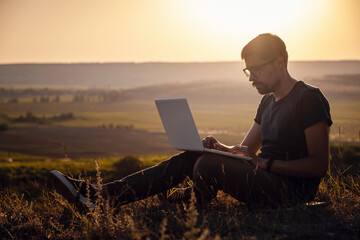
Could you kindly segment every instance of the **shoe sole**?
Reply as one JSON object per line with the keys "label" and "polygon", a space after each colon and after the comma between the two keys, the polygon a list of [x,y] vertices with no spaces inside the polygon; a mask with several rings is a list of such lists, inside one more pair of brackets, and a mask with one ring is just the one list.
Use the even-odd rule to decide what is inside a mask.
{"label": "shoe sole", "polygon": [[84,210],[95,209],[95,205],[91,202],[83,195],[77,191],[75,187],[71,184],[63,174],[56,170],[52,170],[51,172],[50,170],[50,181],[53,185],[56,191],[59,193],[66,199],[71,203],[77,204],[78,208],[80,204],[80,210]]}

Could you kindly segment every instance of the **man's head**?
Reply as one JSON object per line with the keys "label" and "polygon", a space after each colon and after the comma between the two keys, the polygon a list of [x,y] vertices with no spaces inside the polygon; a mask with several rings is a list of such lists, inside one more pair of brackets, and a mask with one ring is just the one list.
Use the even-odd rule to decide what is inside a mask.
{"label": "man's head", "polygon": [[286,65],[288,60],[288,55],[285,44],[282,39],[281,39],[276,35],[269,33],[265,33],[259,35],[248,43],[242,50],[241,54],[241,58],[246,61],[246,58],[252,55],[256,55],[260,58],[265,61],[269,61],[279,56],[283,58]]}
{"label": "man's head", "polygon": [[275,92],[280,87],[282,80],[288,75],[287,68],[288,55],[286,49],[285,43],[277,36],[269,33],[261,34],[249,42],[243,49],[241,53],[241,57],[244,61],[245,59],[246,67],[243,72],[249,77],[249,81],[253,81],[253,86],[256,87],[260,94],[265,94]]}

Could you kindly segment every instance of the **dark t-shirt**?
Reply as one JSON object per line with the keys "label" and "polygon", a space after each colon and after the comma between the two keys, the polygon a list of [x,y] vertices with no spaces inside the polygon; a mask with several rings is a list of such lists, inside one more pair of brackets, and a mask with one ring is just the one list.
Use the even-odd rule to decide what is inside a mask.
{"label": "dark t-shirt", "polygon": [[[328,125],[332,126],[329,103],[320,90],[301,81],[298,81],[288,95],[276,102],[273,95],[265,95],[262,99],[257,111],[254,121],[260,124],[260,131],[262,142],[261,153],[258,155],[263,158],[271,158],[279,160],[289,161],[308,157],[305,134],[305,129],[323,120],[327,121]],[[320,182],[320,178],[303,178],[287,177],[288,180],[293,183],[297,192],[301,194],[305,199],[310,200],[314,198]]]}
{"label": "dark t-shirt", "polygon": [[321,121],[326,120],[329,126],[332,124],[329,105],[327,100],[318,88],[308,85],[301,81],[298,81],[288,95],[276,102],[273,95],[265,95],[262,99],[257,111],[255,122],[260,123],[260,128],[262,143],[260,157],[266,158],[270,158],[281,160],[287,160],[300,159],[308,156],[305,135],[305,129]]}

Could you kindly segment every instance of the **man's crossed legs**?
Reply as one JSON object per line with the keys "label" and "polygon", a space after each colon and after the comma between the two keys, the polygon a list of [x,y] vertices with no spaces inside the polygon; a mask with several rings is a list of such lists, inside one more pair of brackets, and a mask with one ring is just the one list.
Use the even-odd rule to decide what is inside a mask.
{"label": "man's crossed legs", "polygon": [[[149,197],[163,192],[176,186],[184,181],[188,176],[194,183],[194,190],[197,201],[201,204],[205,204],[215,198],[218,190],[222,190],[242,202],[248,205],[275,206],[280,206],[285,204],[305,201],[301,195],[297,193],[296,188],[292,181],[286,177],[259,169],[254,166],[237,159],[214,154],[204,154],[192,152],[184,152],[169,159],[158,164],[125,177],[120,180],[115,181],[102,185],[101,195],[110,202],[117,206],[122,205]],[[79,201],[85,194],[86,186],[78,187],[79,181],[67,177],[56,171],[52,171],[50,179],[56,189],[66,198],[72,202]],[[92,192],[96,191],[96,185],[90,185]]]}

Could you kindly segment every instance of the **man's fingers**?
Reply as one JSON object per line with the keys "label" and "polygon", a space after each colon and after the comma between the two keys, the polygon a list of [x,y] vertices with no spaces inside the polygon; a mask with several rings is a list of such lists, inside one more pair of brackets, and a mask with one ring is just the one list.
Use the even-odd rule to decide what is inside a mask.
{"label": "man's fingers", "polygon": [[242,145],[237,146],[240,148],[238,149],[241,149],[243,151],[248,151],[248,146]]}
{"label": "man's fingers", "polygon": [[217,142],[215,142],[212,147],[215,149],[220,150],[220,144]]}
{"label": "man's fingers", "polygon": [[210,146],[210,143],[209,138],[208,140],[207,138],[203,140],[203,146],[207,148],[211,147]]}
{"label": "man's fingers", "polygon": [[229,152],[235,154],[240,152],[242,152],[237,149],[230,149]]}
{"label": "man's fingers", "polygon": [[245,146],[239,145],[241,146],[237,146],[236,149],[237,151],[243,153],[247,153],[248,154],[249,153],[248,148],[249,147]]}
{"label": "man's fingers", "polygon": [[246,146],[240,145],[238,145],[229,150],[230,153],[237,154],[249,154],[248,147]]}
{"label": "man's fingers", "polygon": [[217,140],[212,136],[208,136],[204,138],[202,142],[203,142],[203,146],[206,148],[213,148],[214,146],[217,142]]}

